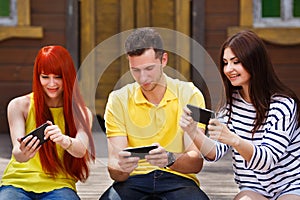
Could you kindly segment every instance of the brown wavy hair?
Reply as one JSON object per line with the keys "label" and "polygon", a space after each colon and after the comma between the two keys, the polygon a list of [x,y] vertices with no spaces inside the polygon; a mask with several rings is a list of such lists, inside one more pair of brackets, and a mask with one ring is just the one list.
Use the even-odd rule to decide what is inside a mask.
{"label": "brown wavy hair", "polygon": [[249,89],[251,101],[255,108],[257,113],[252,132],[254,134],[263,123],[268,112],[272,95],[277,94],[283,95],[292,98],[297,105],[297,115],[298,127],[300,124],[300,103],[297,95],[280,81],[274,70],[273,65],[262,40],[253,32],[249,30],[245,30],[237,33],[227,39],[220,48],[219,67],[225,88],[226,96],[225,103],[229,105],[229,120],[232,112],[232,97],[233,91],[241,89],[241,87],[232,85],[223,72],[224,64],[223,60],[224,50],[229,47],[241,63],[244,68],[251,76]]}
{"label": "brown wavy hair", "polygon": [[88,136],[89,140],[90,152],[88,149],[85,156],[81,158],[75,158],[65,150],[64,152],[62,161],[59,159],[55,143],[51,141],[43,144],[40,150],[39,149],[40,160],[43,170],[55,177],[58,172],[62,171],[81,181],[85,181],[89,175],[89,171],[88,162],[95,159],[95,149],[92,135],[90,127],[90,120],[88,115],[87,108],[80,93],[76,78],[76,70],[71,56],[65,48],[61,46],[46,46],[41,48],[36,57],[33,72],[33,93],[36,125],[37,127],[48,120],[53,121],[53,117],[48,106],[45,104],[45,95],[40,80],[40,73],[60,75],[63,81],[63,108],[65,124],[65,131],[66,135],[75,138],[77,133],[77,129],[78,125],[82,127]]}

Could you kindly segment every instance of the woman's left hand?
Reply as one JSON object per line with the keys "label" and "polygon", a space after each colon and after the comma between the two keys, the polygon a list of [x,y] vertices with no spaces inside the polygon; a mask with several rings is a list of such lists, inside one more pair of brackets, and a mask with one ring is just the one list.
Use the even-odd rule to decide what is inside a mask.
{"label": "woman's left hand", "polygon": [[218,119],[210,119],[208,127],[207,127],[209,131],[208,133],[209,133],[211,139],[216,140],[223,143],[234,147],[239,144],[240,137],[237,135],[231,132],[225,124],[220,123]]}

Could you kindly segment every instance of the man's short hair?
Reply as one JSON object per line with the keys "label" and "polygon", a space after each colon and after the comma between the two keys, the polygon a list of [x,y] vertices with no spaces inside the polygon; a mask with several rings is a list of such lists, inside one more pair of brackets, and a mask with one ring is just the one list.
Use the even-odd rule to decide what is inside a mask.
{"label": "man's short hair", "polygon": [[155,52],[155,57],[161,59],[164,52],[163,47],[163,42],[161,36],[158,32],[153,29],[148,27],[143,27],[145,28],[139,28],[134,30],[127,38],[125,42],[125,49],[128,56],[137,56],[141,55],[147,50],[152,48]]}

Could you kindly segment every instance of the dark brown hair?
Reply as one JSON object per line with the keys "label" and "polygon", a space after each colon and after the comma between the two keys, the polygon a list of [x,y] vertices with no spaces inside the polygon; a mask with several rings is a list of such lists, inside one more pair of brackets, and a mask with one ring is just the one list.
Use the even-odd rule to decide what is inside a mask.
{"label": "dark brown hair", "polygon": [[159,58],[161,60],[162,56],[164,52],[163,47],[163,42],[161,37],[159,33],[155,30],[151,28],[147,27],[142,27],[144,28],[139,28],[134,30],[127,38],[125,44],[125,49],[128,56],[137,56],[141,55],[147,50],[152,48],[155,52],[155,58]]}
{"label": "dark brown hair", "polygon": [[232,85],[223,72],[224,64],[223,60],[224,50],[229,47],[241,63],[247,72],[251,75],[249,89],[251,101],[255,108],[257,113],[254,126],[252,133],[255,133],[263,123],[269,108],[272,95],[277,94],[287,96],[293,99],[297,105],[297,115],[298,125],[300,124],[299,120],[300,110],[300,103],[298,98],[295,93],[280,81],[275,72],[263,41],[253,32],[248,30],[244,30],[237,33],[227,39],[220,48],[219,67],[224,84],[226,95],[226,104],[229,104],[229,116],[231,116],[232,108],[232,95],[234,90],[242,89]]}

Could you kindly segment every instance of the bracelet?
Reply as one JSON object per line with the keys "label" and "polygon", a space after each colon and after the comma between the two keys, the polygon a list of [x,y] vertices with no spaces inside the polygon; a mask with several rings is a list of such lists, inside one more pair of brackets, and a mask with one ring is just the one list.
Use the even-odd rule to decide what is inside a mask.
{"label": "bracelet", "polygon": [[65,150],[69,150],[71,147],[73,143],[72,139],[70,139],[72,138],[68,136],[70,143],[66,149],[65,147]]}

